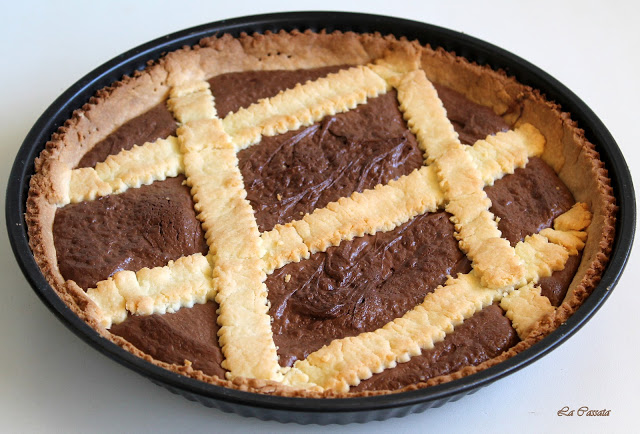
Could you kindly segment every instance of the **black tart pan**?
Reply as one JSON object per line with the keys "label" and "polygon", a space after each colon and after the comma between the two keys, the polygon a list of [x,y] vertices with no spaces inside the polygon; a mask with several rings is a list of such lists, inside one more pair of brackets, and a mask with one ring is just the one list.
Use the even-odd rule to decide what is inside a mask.
{"label": "black tart pan", "polygon": [[[631,175],[619,148],[605,126],[579,98],[555,79],[526,61],[502,49],[464,34],[424,23],[384,16],[335,12],[294,12],[252,16],[210,23],[165,36],[128,51],[99,67],[81,79],[59,97],[43,114],[30,131],[17,154],[8,183],[6,202],[6,218],[9,236],[14,253],[24,274],[36,293],[51,311],[73,332],[103,354],[173,392],[209,407],[266,420],[321,424],[363,422],[407,415],[456,400],[524,367],[556,348],[590,319],[611,293],[626,264],[634,237],[636,207]],[[586,138],[594,144],[608,170],[619,209],[616,225],[616,236],[610,260],[600,283],[591,295],[566,323],[537,344],[504,362],[468,377],[419,390],[379,396],[342,399],[309,399],[262,395],[219,387],[179,375],[144,361],[103,338],[73,313],[59,298],[44,278],[31,253],[24,216],[30,177],[34,172],[34,161],[57,128],[100,89],[144,67],[149,60],[156,60],[164,53],[197,43],[200,39],[214,34],[277,31],[283,29],[372,32],[402,36],[451,51],[479,64],[502,70],[524,84],[540,90],[551,100],[561,105],[585,132]]]}

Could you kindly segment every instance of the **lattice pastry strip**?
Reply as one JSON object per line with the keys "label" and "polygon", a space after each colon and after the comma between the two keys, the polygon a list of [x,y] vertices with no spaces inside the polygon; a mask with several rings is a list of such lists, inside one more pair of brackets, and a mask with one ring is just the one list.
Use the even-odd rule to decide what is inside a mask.
{"label": "lattice pastry strip", "polygon": [[550,276],[553,270],[562,269],[569,256],[569,252],[561,245],[555,244],[551,242],[545,237],[539,234],[534,234],[525,238],[525,243],[518,243],[515,248],[516,253],[524,262],[524,268],[525,272],[521,284],[531,281],[537,283],[541,277]]}
{"label": "lattice pastry strip", "polygon": [[460,142],[433,85],[427,79],[424,71],[418,70],[406,74],[399,82],[397,86],[400,105],[409,126],[416,135],[425,153],[425,159],[436,167],[445,198],[445,209],[452,214],[461,248],[472,260],[474,269],[484,285],[494,288],[507,287],[523,279],[524,269],[520,260],[507,240],[503,239],[493,216],[488,210],[491,204],[484,190],[483,177]]}
{"label": "lattice pastry strip", "polygon": [[160,139],[154,142],[144,144],[108,157],[104,162],[97,163],[95,168],[83,168],[67,171],[68,187],[68,192],[58,206],[89,200],[93,200],[97,197],[124,192],[129,188],[136,188],[157,181],[176,176],[184,172],[183,162],[179,147],[179,143],[176,137],[171,136],[166,139]]}
{"label": "lattice pastry strip", "polygon": [[548,228],[541,231],[540,235],[544,236],[554,243],[561,245],[572,255],[575,255],[584,248],[587,236],[585,231],[591,222],[591,215],[588,211],[586,204],[582,203],[578,203],[572,207],[570,211],[564,214],[554,221],[554,229]]}
{"label": "lattice pastry strip", "polygon": [[571,209],[554,220],[554,229],[558,231],[568,232],[577,231],[583,231],[590,225],[592,216],[588,209],[588,206],[584,203],[576,203]]}
{"label": "lattice pastry strip", "polygon": [[216,291],[216,299],[220,305],[218,321],[220,325],[219,339],[225,358],[223,364],[230,378],[238,376],[262,379],[277,380],[281,379],[275,345],[273,341],[266,292],[262,245],[256,222],[244,189],[235,151],[232,147],[219,119],[191,121],[177,130],[183,147],[187,183],[190,187],[209,247],[209,259],[213,266],[213,285]]}
{"label": "lattice pastry strip", "polygon": [[[318,251],[324,251],[329,247],[365,234],[373,234],[378,231],[388,231],[416,216],[425,212],[433,212],[444,204],[444,196],[437,177],[435,165],[424,167],[387,184],[361,193],[353,193],[349,198],[343,198],[307,215],[303,219],[282,225],[276,225],[272,230],[261,234],[266,250],[265,262],[267,274],[291,262],[297,262]],[[486,139],[464,149],[481,169],[484,182],[491,184],[505,173],[512,173],[516,168],[525,166],[529,157],[541,155],[544,145],[544,139],[535,127],[527,123],[514,131],[502,133],[496,138],[490,136]]]}
{"label": "lattice pastry strip", "polygon": [[[337,340],[311,354],[304,360],[297,361],[292,368],[286,370],[284,384],[300,387],[312,385],[347,393],[350,386],[356,385],[373,374],[407,361],[413,356],[419,355],[422,349],[429,349],[462,322],[491,303],[502,299],[505,295],[526,285],[526,281],[507,288],[487,288],[474,270],[468,274],[449,279],[447,283],[426,296],[422,304],[375,331]],[[563,269],[569,254],[565,247],[553,244],[539,234],[518,243],[515,252],[523,251],[529,253],[520,259],[528,266],[533,284],[541,277],[548,276],[554,271]]]}
{"label": "lattice pastry strip", "polygon": [[555,310],[548,298],[542,295],[540,287],[535,285],[531,282],[517,291],[514,291],[501,299],[500,307],[506,312],[505,314],[511,321],[514,328],[521,339],[525,339],[529,335],[535,324],[548,315],[552,314]]}
{"label": "lattice pastry strip", "polygon": [[[395,367],[398,362],[404,362],[421,353],[421,348],[432,348],[434,343],[444,339],[447,330],[452,331],[453,327],[472,315],[477,309],[491,304],[499,291],[486,289],[481,286],[474,272],[449,281],[447,287],[441,287],[427,296],[422,304],[376,331],[333,341],[328,345],[311,354],[304,360],[297,361],[285,376],[284,383],[296,386],[312,383],[326,389],[347,392],[350,385],[356,385],[362,380],[385,369]],[[455,303],[451,303],[452,298],[455,298]]]}
{"label": "lattice pastry strip", "polygon": [[523,124],[516,129],[491,135],[482,140],[475,142],[473,146],[465,146],[464,149],[480,173],[484,186],[493,185],[495,181],[508,174],[512,174],[516,168],[521,168],[525,167],[530,157],[543,155],[545,140],[539,130],[530,124]]}
{"label": "lattice pastry strip", "polygon": [[237,151],[259,142],[262,135],[271,136],[294,130],[320,120],[326,116],[346,111],[366,101],[367,97],[374,97],[387,91],[387,83],[367,66],[358,66],[303,84],[299,84],[271,98],[263,99],[247,108],[243,108],[226,116],[223,122],[225,131],[230,135]]}
{"label": "lattice pastry strip", "polygon": [[167,102],[167,106],[173,113],[176,119],[183,124],[192,121],[203,119],[213,119],[217,116],[209,83],[203,80],[195,80],[177,85],[171,88],[170,97]]}
{"label": "lattice pastry strip", "polygon": [[192,307],[196,302],[201,304],[213,298],[214,292],[211,283],[212,270],[207,260],[201,253],[183,257],[171,262],[165,267],[144,268],[136,272],[130,271],[121,271],[116,273],[108,279],[97,283],[97,287],[88,289],[87,295],[98,307],[100,323],[107,329],[114,323],[120,323],[127,317],[127,313],[141,315],[150,315],[156,313],[174,312],[183,307]]}
{"label": "lattice pastry strip", "polygon": [[[591,215],[585,203],[577,203],[572,209],[557,218],[554,222],[554,229],[548,228],[541,231],[539,235],[528,236],[528,242],[532,245],[536,244],[545,247],[534,249],[528,249],[517,246],[520,256],[529,255],[528,265],[535,262],[542,264],[535,270],[529,269],[528,276],[532,281],[521,289],[510,294],[501,300],[501,306],[506,312],[506,316],[510,319],[520,338],[525,339],[538,322],[555,311],[547,297],[541,295],[540,287],[534,285],[540,278],[550,274],[554,266],[545,261],[549,268],[545,268],[540,253],[552,245],[555,252],[551,255],[559,259],[561,255],[577,255],[583,248],[587,236],[586,229],[591,221]],[[564,252],[556,247],[563,246]],[[551,242],[546,244],[545,239]]]}
{"label": "lattice pastry strip", "polygon": [[378,185],[373,189],[353,194],[348,198],[343,198],[309,214],[302,219],[283,225],[277,225],[272,231],[261,234],[267,251],[265,262],[268,273],[290,262],[297,262],[315,252],[324,251],[329,247],[337,245],[344,240],[349,240],[367,233],[372,234],[378,231],[388,231],[407,221],[412,217],[423,213],[435,211],[442,200],[434,171],[428,167],[424,167],[385,185]]}

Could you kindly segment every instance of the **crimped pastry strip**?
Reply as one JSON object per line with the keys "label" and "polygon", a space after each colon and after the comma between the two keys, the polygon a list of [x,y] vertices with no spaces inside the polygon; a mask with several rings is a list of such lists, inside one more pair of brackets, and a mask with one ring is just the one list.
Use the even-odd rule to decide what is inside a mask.
{"label": "crimped pastry strip", "polygon": [[451,213],[460,247],[472,260],[474,269],[484,285],[493,288],[509,287],[522,279],[524,271],[521,261],[507,240],[502,238],[493,214],[489,210],[491,203],[483,189],[485,183],[481,174],[459,140],[434,87],[421,69],[405,74],[397,85],[400,107],[411,130],[415,133],[419,143],[425,153],[425,160],[435,165],[445,197],[445,209]]}
{"label": "crimped pastry strip", "polygon": [[[308,258],[311,253],[322,251],[345,240],[350,240],[357,236],[390,230],[420,214],[434,211],[444,203],[444,197],[436,175],[435,165],[424,167],[385,185],[343,198],[307,215],[303,219],[277,226],[261,235],[266,249],[265,266],[268,274],[288,263]],[[529,157],[538,156],[542,152],[544,140],[535,127],[527,124],[515,130],[488,137],[464,148],[479,169],[484,183],[489,185],[506,174],[526,165]]]}
{"label": "crimped pastry strip", "polygon": [[[528,256],[527,264],[540,263],[537,267],[529,267],[530,283],[502,299],[501,305],[521,339],[525,339],[533,329],[538,322],[555,311],[548,298],[540,294],[540,287],[534,286],[534,282],[538,281],[540,277],[538,271],[543,269],[546,264],[537,257],[543,249],[525,249],[518,245],[520,257]],[[566,256],[578,254],[584,248],[587,235],[586,230],[591,222],[591,215],[585,203],[577,203],[568,211],[554,220],[554,229],[548,228],[541,231],[539,235],[535,235],[529,238],[529,244],[536,243],[541,246],[545,244],[547,249],[551,246],[558,252],[560,246],[565,250]],[[557,252],[552,256],[558,258],[561,253]],[[546,243],[545,238],[550,242]],[[549,270],[544,271],[548,274]]]}
{"label": "crimped pastry strip", "polygon": [[182,124],[199,119],[213,119],[217,115],[209,83],[203,80],[195,80],[186,82],[171,88],[170,97],[167,103],[168,108],[173,112],[175,118]]}
{"label": "crimped pastry strip", "polygon": [[214,292],[211,283],[211,268],[206,258],[202,254],[198,253],[193,255],[179,258],[175,261],[171,261],[165,267],[144,268],[136,272],[130,271],[121,271],[116,273],[108,279],[97,283],[97,287],[88,289],[87,296],[97,305],[99,314],[99,322],[106,328],[110,328],[113,323],[119,323],[125,320],[128,313],[138,315],[150,315],[156,313],[174,312],[183,307],[191,307],[197,303],[201,304],[213,298]]}
{"label": "crimped pastry strip", "polygon": [[227,115],[223,121],[225,131],[230,135],[237,151],[260,142],[261,135],[272,136],[294,130],[320,120],[326,116],[342,112],[355,108],[357,104],[365,103],[367,99],[386,92],[387,84],[383,79],[366,66],[356,66],[304,84],[299,84],[292,89],[286,90],[271,98],[265,99]]}
{"label": "crimped pastry strip", "polygon": [[518,290],[513,292],[502,298],[500,306],[505,312],[506,317],[510,319],[513,327],[517,332],[519,337],[524,340],[529,335],[535,324],[545,316],[552,313],[556,310],[551,304],[548,298],[542,295],[540,287],[535,285],[531,282]]}
{"label": "crimped pastry strip", "polygon": [[110,156],[103,162],[97,163],[95,168],[82,168],[67,171],[67,193],[57,205],[62,206],[67,204],[96,199],[97,197],[125,192],[128,188],[137,188],[168,177],[174,177],[184,172],[183,161],[179,143],[176,137],[171,136],[166,139],[160,139]]}
{"label": "crimped pastry strip", "polygon": [[235,150],[222,127],[222,122],[216,118],[189,122],[178,129],[183,151],[188,185],[191,189],[199,219],[202,223],[209,249],[208,257],[213,269],[213,286],[220,306],[218,320],[220,325],[219,340],[225,359],[222,363],[229,378],[244,377],[271,380],[281,380],[275,344],[273,340],[266,291],[262,244],[251,205],[247,201]]}

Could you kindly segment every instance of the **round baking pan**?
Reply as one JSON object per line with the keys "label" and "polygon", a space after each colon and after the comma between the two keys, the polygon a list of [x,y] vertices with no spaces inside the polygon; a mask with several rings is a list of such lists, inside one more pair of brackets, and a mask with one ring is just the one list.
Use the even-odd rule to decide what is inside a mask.
{"label": "round baking pan", "polygon": [[[173,392],[210,407],[267,420],[320,424],[362,422],[387,419],[441,406],[450,400],[456,400],[524,367],[556,348],[590,319],[611,293],[627,262],[635,231],[635,197],[630,172],[618,147],[604,125],[580,99],[555,79],[526,61],[502,49],[464,34],[419,22],[376,15],[334,12],[294,12],[252,16],[210,23],[165,36],[133,49],[104,64],[81,79],[52,103],[29,132],[16,157],[8,183],[6,203],[6,219],[12,248],[24,274],[36,293],[52,312],[73,332],[103,354]],[[68,309],[48,284],[34,260],[29,245],[24,215],[30,177],[34,172],[34,162],[53,133],[98,90],[144,67],[151,60],[157,60],[163,53],[196,43],[203,37],[224,33],[236,34],[282,30],[280,29],[374,32],[402,36],[451,51],[479,64],[501,69],[522,83],[541,90],[548,98],[560,104],[584,130],[587,138],[595,145],[608,170],[619,209],[616,225],[616,236],[610,261],[600,283],[592,294],[566,323],[537,344],[504,362],[468,377],[419,390],[379,396],[343,399],[314,399],[281,397],[256,394],[215,386],[176,374],[144,361],[103,338]]]}

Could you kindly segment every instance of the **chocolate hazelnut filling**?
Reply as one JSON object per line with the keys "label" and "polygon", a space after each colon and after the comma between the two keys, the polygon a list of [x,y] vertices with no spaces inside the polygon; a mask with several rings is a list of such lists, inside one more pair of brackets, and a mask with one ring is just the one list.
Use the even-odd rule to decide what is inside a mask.
{"label": "chocolate hazelnut filling", "polygon": [[[275,271],[267,278],[274,336],[282,366],[287,366],[334,339],[374,330],[411,309],[450,275],[469,272],[469,262],[458,248],[447,213],[441,212],[419,216],[392,231],[357,238]],[[278,136],[263,138],[260,144],[239,152],[240,168],[261,232],[295,219],[334,200],[402,176],[421,166],[424,158],[397,107],[395,92],[390,92],[346,113],[330,116],[313,125]],[[93,201],[64,207],[57,212],[53,230],[61,273],[85,289],[119,271],[166,265],[167,260],[207,250],[189,193],[179,177]],[[395,389],[495,357],[519,340],[500,308],[494,304],[477,313],[431,350],[363,382],[356,390]],[[222,355],[217,339],[216,304],[211,302],[171,314],[131,317],[110,329],[152,357],[168,363],[184,364],[185,359],[207,374],[223,376]],[[552,224],[553,218],[570,208],[574,199],[553,171],[539,159],[531,159],[528,166],[486,188],[504,235],[513,243]],[[274,71],[225,74],[210,80],[219,117],[291,86],[340,69],[333,67],[302,71]],[[498,115],[439,85],[437,90],[463,143],[471,144],[489,134],[510,128]],[[570,259],[566,269],[542,281],[543,291],[556,305],[562,299],[579,261]],[[116,143],[105,156],[126,147],[118,144],[124,126],[104,140]],[[137,118],[124,125],[136,131]]]}
{"label": "chocolate hazelnut filling", "polygon": [[142,268],[164,266],[171,260],[199,252],[206,254],[208,250],[200,223],[197,219],[188,187],[181,184],[186,179],[181,175],[175,178],[128,190],[121,194],[107,196],[91,201],[68,205],[57,210],[53,229],[55,246],[60,270],[65,279],[72,279],[83,289],[95,287],[97,282],[105,279],[122,270],[136,271]]}
{"label": "chocolate hazelnut filling", "polygon": [[270,231],[275,225],[287,223],[341,198],[350,196],[353,192],[373,188],[379,184],[385,184],[422,166],[423,156],[414,136],[408,129],[398,108],[396,92],[391,91],[347,112],[324,118],[321,122],[273,137],[263,137],[259,145],[247,148],[238,154],[239,162],[248,198],[255,212],[260,231]]}
{"label": "chocolate hazelnut filling", "polygon": [[570,256],[567,261],[563,270],[557,271],[550,276],[541,278],[538,284],[541,288],[541,294],[548,298],[553,306],[559,306],[566,296],[568,288],[573,278],[579,267],[582,256],[582,251],[578,255]]}
{"label": "chocolate hazelnut filling", "polygon": [[484,188],[492,204],[490,211],[500,218],[498,225],[503,237],[510,241],[513,247],[526,236],[535,233],[552,225],[554,219],[569,209],[574,203],[573,196],[566,186],[558,179],[554,171],[539,158],[531,158],[525,169],[516,169],[507,182],[497,182],[492,186]]}
{"label": "chocolate hazelnut filling", "polygon": [[125,322],[111,326],[111,332],[124,338],[139,349],[158,360],[179,365],[183,365],[187,359],[194,369],[200,370],[208,374],[224,378],[225,370],[220,366],[224,358],[218,342],[217,333],[219,329],[217,322],[217,313],[218,305],[214,300],[203,304],[196,304],[191,308],[183,308],[174,313],[160,314],[145,316],[130,316]]}
{"label": "chocolate hazelnut filling", "polygon": [[98,143],[88,152],[84,155],[78,164],[77,168],[90,167],[94,167],[98,162],[102,162],[110,155],[116,154],[124,150],[129,150],[135,145],[141,145],[147,142],[153,142],[161,138],[163,139],[175,134],[177,128],[177,124],[171,113],[167,108],[166,103],[161,103],[137,117],[132,119],[121,126],[115,131]]}
{"label": "chocolate hazelnut filling", "polygon": [[251,71],[222,74],[209,79],[210,88],[215,98],[215,105],[218,117],[223,118],[231,112],[236,112],[241,108],[245,108],[261,99],[275,96],[282,90],[293,88],[296,84],[318,79],[349,66],[331,66],[318,68],[302,70]]}
{"label": "chocolate hazelnut filling", "polygon": [[458,134],[461,143],[469,145],[473,145],[476,141],[501,131],[507,131],[510,127],[503,119],[495,114],[490,108],[471,102],[463,95],[444,86],[433,84],[447,112],[447,116]]}

